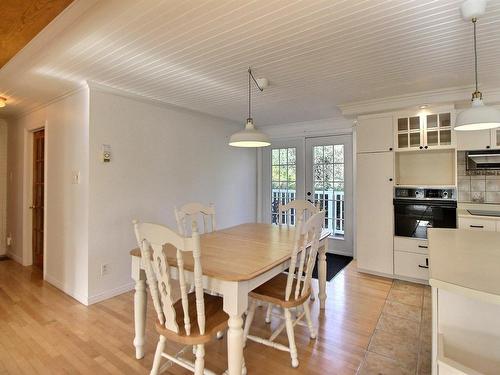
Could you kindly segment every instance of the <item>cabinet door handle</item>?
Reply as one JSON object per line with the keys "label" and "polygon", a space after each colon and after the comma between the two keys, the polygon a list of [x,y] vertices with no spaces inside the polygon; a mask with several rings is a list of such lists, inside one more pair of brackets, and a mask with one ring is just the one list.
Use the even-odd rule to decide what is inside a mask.
{"label": "cabinet door handle", "polygon": [[418,147],[421,149],[423,149],[423,146]]}
{"label": "cabinet door handle", "polygon": [[429,267],[429,260],[427,257],[425,261],[426,265],[424,266],[425,265],[420,265],[419,263],[418,267],[420,268],[423,268],[428,269]]}
{"label": "cabinet door handle", "polygon": [[490,147],[490,145],[487,145],[486,148],[489,149]]}
{"label": "cabinet door handle", "polygon": [[426,245],[418,245],[419,248],[423,248],[427,249],[429,247]]}
{"label": "cabinet door handle", "polygon": [[388,180],[392,182],[393,180],[393,178],[388,178],[390,179]]}
{"label": "cabinet door handle", "polygon": [[428,149],[428,146],[423,147],[426,149]]}
{"label": "cabinet door handle", "polygon": [[482,225],[470,225],[471,228],[484,228],[484,226]]}
{"label": "cabinet door handle", "polygon": [[389,151],[392,151],[394,149],[391,147],[390,146]]}

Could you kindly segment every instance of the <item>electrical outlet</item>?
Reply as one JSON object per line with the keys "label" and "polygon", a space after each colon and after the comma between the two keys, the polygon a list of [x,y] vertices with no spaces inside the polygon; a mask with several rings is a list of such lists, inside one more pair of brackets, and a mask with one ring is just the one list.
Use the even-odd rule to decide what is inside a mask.
{"label": "electrical outlet", "polygon": [[7,236],[6,243],[6,245],[9,246],[13,245],[12,244],[12,238],[10,234]]}
{"label": "electrical outlet", "polygon": [[110,265],[108,264],[102,264],[101,267],[101,276],[104,276],[110,274],[111,270]]}

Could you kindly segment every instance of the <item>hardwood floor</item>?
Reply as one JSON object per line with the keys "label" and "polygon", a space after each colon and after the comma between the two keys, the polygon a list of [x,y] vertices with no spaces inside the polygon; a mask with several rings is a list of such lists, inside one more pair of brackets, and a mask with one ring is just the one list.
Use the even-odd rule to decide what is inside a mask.
{"label": "hardwood floor", "polygon": [[[327,309],[319,315],[317,299],[312,305],[313,320],[319,327],[317,340],[310,340],[307,328],[298,326],[295,330],[300,366],[296,370],[290,367],[289,354],[251,342],[246,343],[245,357],[249,374],[364,374],[427,374],[430,370],[430,306],[429,288],[358,273],[354,261],[328,284]],[[9,260],[0,262],[0,374],[149,374],[157,339],[153,324],[155,317],[154,308],[148,305],[148,317],[146,357],[136,361],[133,344],[133,291],[89,307],[85,307],[42,280],[40,272]],[[206,367],[218,373],[224,372],[226,361],[226,343],[224,339],[206,345]],[[259,308],[251,332],[264,335],[272,329],[264,323],[265,309]],[[173,365],[165,374],[186,374],[190,372]],[[167,351],[179,348],[168,342]],[[275,328],[279,321],[274,317],[271,326]],[[286,344],[286,335],[282,335],[279,341]]]}

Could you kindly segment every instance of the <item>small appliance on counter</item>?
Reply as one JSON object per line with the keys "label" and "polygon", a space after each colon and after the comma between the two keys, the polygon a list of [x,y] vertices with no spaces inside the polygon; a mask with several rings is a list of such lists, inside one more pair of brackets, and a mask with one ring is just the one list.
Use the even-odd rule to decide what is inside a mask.
{"label": "small appliance on counter", "polygon": [[455,187],[395,187],[394,194],[394,216],[395,236],[418,238],[427,239],[427,228],[457,228],[457,208],[456,191]]}

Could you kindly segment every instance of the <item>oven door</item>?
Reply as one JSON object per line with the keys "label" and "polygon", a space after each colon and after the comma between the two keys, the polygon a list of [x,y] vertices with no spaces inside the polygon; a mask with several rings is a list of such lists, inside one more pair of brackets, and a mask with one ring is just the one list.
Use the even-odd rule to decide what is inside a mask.
{"label": "oven door", "polygon": [[427,228],[456,228],[457,220],[456,213],[457,201],[439,200],[398,199],[394,199],[394,212],[395,234],[397,236],[410,237],[427,239]]}

